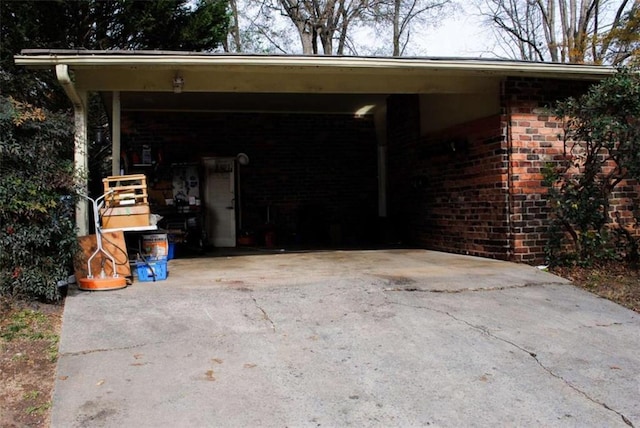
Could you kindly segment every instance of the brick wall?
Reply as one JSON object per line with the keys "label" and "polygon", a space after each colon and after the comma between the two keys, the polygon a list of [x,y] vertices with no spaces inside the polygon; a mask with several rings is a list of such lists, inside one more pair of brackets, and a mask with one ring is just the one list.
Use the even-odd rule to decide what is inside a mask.
{"label": "brick wall", "polygon": [[[564,146],[559,137],[561,126],[548,109],[556,100],[579,94],[589,88],[587,83],[556,80],[513,78],[504,82],[501,96],[502,114],[462,124],[421,137],[419,131],[419,105],[415,96],[391,97],[388,104],[389,138],[390,213],[404,242],[431,249],[525,262],[535,264],[544,262],[545,246],[548,239],[549,207],[546,198],[547,189],[542,184],[542,169],[546,163],[564,160]],[[633,186],[626,184],[615,196],[613,209],[626,221],[630,221],[631,198],[635,195]]]}
{"label": "brick wall", "polygon": [[585,82],[516,78],[511,78],[505,82],[503,90],[503,108],[506,115],[502,117],[506,123],[509,136],[510,164],[509,162],[511,228],[513,243],[513,260],[518,262],[537,263],[544,262],[544,250],[549,237],[548,232],[550,210],[546,197],[547,189],[542,182],[542,168],[549,162],[561,162],[564,158],[564,145],[561,138],[562,126],[549,109],[556,101],[585,91],[587,87]]}
{"label": "brick wall", "polygon": [[417,129],[407,126],[405,122],[417,120],[417,113],[412,102],[390,102],[388,106],[390,127],[389,142],[392,214],[401,228],[402,236],[407,242],[430,249],[504,259],[508,259],[509,251],[506,180],[507,176],[507,154],[502,134],[500,117],[496,116],[473,121],[421,137]]}
{"label": "brick wall", "polygon": [[[544,263],[544,249],[549,236],[548,231],[550,209],[546,198],[547,190],[542,184],[542,168],[548,163],[560,162],[565,159],[565,148],[561,137],[562,131],[560,122],[548,109],[555,101],[584,93],[590,85],[586,82],[572,81],[511,78],[506,81],[503,90],[503,106],[505,113],[504,119],[508,127],[511,157],[510,165],[511,221],[514,251],[513,260],[530,263]],[[615,221],[619,218],[622,226],[629,227],[633,224],[633,201],[638,195],[638,186],[632,182],[623,182],[611,197],[610,218]]]}
{"label": "brick wall", "polygon": [[267,209],[270,209],[270,219],[278,225],[280,241],[326,244],[331,242],[345,244],[360,243],[375,235],[371,229],[377,217],[377,166],[376,140],[373,120],[369,118],[357,119],[348,115],[177,113],[141,112],[123,112],[123,146],[137,151],[145,144],[151,145],[155,156],[161,152],[165,167],[174,162],[198,162],[202,156],[233,156],[242,151],[250,156],[250,165],[241,168],[243,227],[255,230],[261,228],[267,220]]}
{"label": "brick wall", "polygon": [[418,207],[412,203],[412,181],[414,177],[413,173],[418,167],[416,162],[419,136],[420,132],[419,99],[418,95],[393,95],[387,99],[387,129],[388,185],[388,217],[391,240],[419,244],[414,238],[413,225],[419,215],[417,211]]}

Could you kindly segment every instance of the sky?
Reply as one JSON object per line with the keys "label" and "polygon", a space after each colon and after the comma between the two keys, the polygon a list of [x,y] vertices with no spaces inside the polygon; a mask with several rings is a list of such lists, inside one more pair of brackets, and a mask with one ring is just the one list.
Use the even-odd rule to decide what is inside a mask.
{"label": "sky", "polygon": [[[485,58],[494,58],[499,56],[492,52],[496,42],[491,30],[478,14],[477,10],[470,1],[458,1],[458,10],[452,13],[441,21],[439,27],[430,29],[420,38],[416,37],[411,41],[419,46],[420,54],[428,56],[443,56]],[[618,0],[603,2],[602,7],[601,23],[611,22],[615,13],[622,2]],[[499,47],[496,52],[501,53]],[[628,5],[627,10],[632,6]]]}
{"label": "sky", "polygon": [[[489,58],[498,57],[493,51],[495,47],[495,38],[491,28],[477,12],[476,8],[469,4],[462,5],[458,4],[454,10],[437,17],[439,21],[437,25],[433,25],[431,21],[414,27],[410,42],[403,56],[456,57]],[[362,33],[354,32],[356,40],[362,51],[356,54],[368,54],[366,48],[367,40],[376,39],[378,46],[381,42],[379,38],[381,34],[370,28],[365,28]],[[373,51],[373,55],[389,55],[389,45],[384,53]],[[385,34],[383,38],[390,38],[391,34]]]}
{"label": "sky", "polygon": [[421,55],[437,57],[455,57],[494,58],[498,56],[494,53],[496,41],[492,28],[486,21],[486,17],[479,16],[479,9],[473,4],[477,2],[466,2],[458,1],[454,7],[445,17],[441,18],[438,26],[429,28],[419,38],[415,33],[411,44],[415,44]]}
{"label": "sky", "polygon": [[492,45],[492,40],[490,30],[481,22],[480,18],[473,15],[463,14],[454,14],[452,17],[444,19],[438,28],[432,29],[418,40],[417,36],[414,41],[421,51],[428,56],[479,57],[496,57],[491,53]]}

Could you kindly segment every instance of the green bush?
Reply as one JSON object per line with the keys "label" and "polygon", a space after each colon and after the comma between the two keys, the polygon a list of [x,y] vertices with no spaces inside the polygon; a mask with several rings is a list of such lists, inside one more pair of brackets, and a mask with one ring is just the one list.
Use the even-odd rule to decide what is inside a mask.
{"label": "green bush", "polygon": [[76,233],[73,212],[76,196],[73,172],[73,139],[71,118],[67,115],[49,112],[15,100],[0,96],[0,294],[54,301],[61,297],[56,283],[67,278],[71,270],[73,257],[77,248]]}
{"label": "green bush", "polygon": [[559,103],[556,108],[556,115],[564,121],[564,137],[566,157],[562,160],[549,163],[543,171],[544,183],[549,188],[548,197],[551,209],[550,239],[547,246],[547,256],[550,264],[568,264],[590,265],[600,261],[623,260],[634,261],[638,259],[638,236],[628,231],[617,217],[611,218],[610,201],[617,187],[629,179],[640,182],[640,76],[637,70],[621,69],[614,75],[593,86],[587,93],[578,98],[570,98]]}

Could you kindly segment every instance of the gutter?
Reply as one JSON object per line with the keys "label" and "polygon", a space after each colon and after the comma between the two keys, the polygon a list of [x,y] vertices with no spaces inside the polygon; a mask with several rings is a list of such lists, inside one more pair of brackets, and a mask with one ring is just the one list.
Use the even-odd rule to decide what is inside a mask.
{"label": "gutter", "polygon": [[16,65],[32,67],[42,67],[62,65],[80,67],[215,67],[223,66],[254,67],[268,67],[310,69],[317,73],[321,70],[330,71],[334,69],[369,70],[373,72],[384,70],[391,72],[449,72],[491,74],[505,76],[524,76],[571,77],[597,80],[615,73],[615,68],[606,66],[554,63],[541,63],[500,60],[425,58],[340,57],[318,56],[269,56],[247,55],[212,55],[189,53],[124,53],[107,54],[89,51],[85,53],[24,50],[23,54],[14,56]]}
{"label": "gutter", "polygon": [[65,92],[76,110],[84,110],[84,106],[80,97],[77,92],[75,87],[70,77],[67,64],[56,64],[55,69],[57,78],[60,84],[62,85]]}

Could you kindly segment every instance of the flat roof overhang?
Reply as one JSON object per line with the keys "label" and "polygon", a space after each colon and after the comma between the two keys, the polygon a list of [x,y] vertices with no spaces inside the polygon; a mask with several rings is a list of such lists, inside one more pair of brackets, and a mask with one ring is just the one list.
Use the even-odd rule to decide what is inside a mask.
{"label": "flat roof overhang", "polygon": [[[352,112],[363,105],[380,104],[390,94],[483,94],[496,96],[501,81],[508,77],[530,77],[575,80],[599,80],[613,73],[614,68],[601,66],[496,60],[445,58],[397,58],[363,57],[213,54],[185,52],[139,51],[38,50],[25,50],[15,57],[16,64],[33,68],[50,68],[63,63],[72,71],[75,86],[78,90],[108,93],[115,91],[122,92],[122,110],[191,110]],[[173,79],[178,75],[185,81],[179,98],[174,97]]]}
{"label": "flat roof overhang", "polygon": [[[112,129],[113,174],[117,175],[120,149],[120,112],[129,110],[281,112],[350,113],[367,110],[369,115],[386,108],[386,98],[391,94],[451,95],[449,103],[455,108],[470,98],[481,104],[498,99],[502,82],[509,77],[526,77],[596,81],[615,73],[610,67],[493,60],[444,58],[387,58],[365,57],[239,55],[150,51],[23,50],[15,59],[16,64],[32,68],[55,69],[59,80],[75,106],[75,166],[78,171],[86,171],[88,167],[86,93],[99,92],[112,106]],[[79,235],[88,233],[89,208],[86,201],[81,201],[75,209]],[[380,184],[380,213],[386,212],[386,184]],[[174,89],[174,81],[178,76],[184,83],[178,94]],[[375,115],[375,122],[383,122],[382,115]]]}

